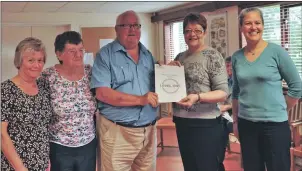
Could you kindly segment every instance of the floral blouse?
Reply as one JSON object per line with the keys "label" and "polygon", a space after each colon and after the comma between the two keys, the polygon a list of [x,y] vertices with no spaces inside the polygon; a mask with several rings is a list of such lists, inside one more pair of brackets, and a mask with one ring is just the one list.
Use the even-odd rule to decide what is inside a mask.
{"label": "floral blouse", "polygon": [[84,76],[80,80],[76,81],[70,81],[61,76],[54,66],[46,69],[42,73],[42,77],[46,78],[49,82],[51,94],[51,100],[54,111],[54,116],[51,121],[50,126],[50,141],[58,144],[70,147],[77,147],[85,145],[92,141],[95,137],[95,131],[94,116],[96,112],[96,101],[90,89],[91,67],[90,65],[85,65],[84,70]]}
{"label": "floral blouse", "polygon": [[[30,171],[44,171],[48,167],[49,153],[49,140],[48,127],[52,113],[52,109],[49,96],[49,88],[46,81],[38,78],[37,83],[39,90],[38,94],[33,96],[26,94],[10,80],[4,81],[1,85],[1,122],[8,122],[7,131],[12,141],[17,153],[23,162],[24,166]],[[1,151],[1,171],[13,171],[14,169],[5,156]]]}

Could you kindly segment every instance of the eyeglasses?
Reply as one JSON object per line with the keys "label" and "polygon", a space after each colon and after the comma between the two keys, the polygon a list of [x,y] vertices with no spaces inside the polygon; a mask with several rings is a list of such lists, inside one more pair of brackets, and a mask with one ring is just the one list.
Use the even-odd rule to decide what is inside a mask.
{"label": "eyeglasses", "polygon": [[185,29],[184,34],[191,34],[193,32],[197,35],[199,35],[203,33],[205,31],[201,30],[186,30]]}
{"label": "eyeglasses", "polygon": [[39,60],[33,59],[28,59],[28,62],[31,64],[33,64],[37,62],[39,64],[44,64],[45,63],[44,59],[37,59]]}
{"label": "eyeglasses", "polygon": [[141,24],[121,24],[116,26],[121,27],[125,29],[129,29],[133,27],[135,29],[140,29],[141,28]]}
{"label": "eyeglasses", "polygon": [[65,51],[70,55],[74,56],[78,53],[82,54],[83,56],[85,53],[85,49],[80,49],[78,50],[74,49],[70,49]]}

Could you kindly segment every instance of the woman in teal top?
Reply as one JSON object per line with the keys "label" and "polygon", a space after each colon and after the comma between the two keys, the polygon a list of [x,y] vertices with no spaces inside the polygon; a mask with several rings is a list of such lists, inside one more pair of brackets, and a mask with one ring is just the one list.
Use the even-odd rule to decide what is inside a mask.
{"label": "woman in teal top", "polygon": [[[287,111],[293,107],[301,97],[302,86],[301,79],[293,62],[285,49],[278,45],[264,41],[262,37],[264,26],[263,16],[261,10],[254,8],[250,8],[242,11],[239,17],[240,28],[247,41],[247,45],[233,54],[232,58],[233,76],[233,98],[234,132],[237,137],[239,132],[239,138],[242,152],[244,171],[265,171],[265,167],[270,171],[290,171],[290,146],[291,138],[290,129],[288,123],[288,116]],[[289,89],[287,96],[285,98],[282,91],[282,78],[287,82]]]}

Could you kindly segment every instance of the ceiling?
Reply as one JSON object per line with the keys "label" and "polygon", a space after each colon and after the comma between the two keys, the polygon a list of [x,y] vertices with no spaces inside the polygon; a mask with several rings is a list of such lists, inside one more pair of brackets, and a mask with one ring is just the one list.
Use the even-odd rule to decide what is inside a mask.
{"label": "ceiling", "polygon": [[23,1],[19,2],[1,2],[2,12],[12,13],[35,12],[45,12],[49,13],[64,12],[87,13],[120,13],[127,10],[133,10],[139,13],[148,13],[159,12],[163,10],[189,5],[193,2],[167,2],[160,1],[144,2],[134,1],[130,2],[122,1],[117,2],[113,1],[107,2],[109,1],[93,2],[64,2],[60,1],[54,2],[26,2]]}

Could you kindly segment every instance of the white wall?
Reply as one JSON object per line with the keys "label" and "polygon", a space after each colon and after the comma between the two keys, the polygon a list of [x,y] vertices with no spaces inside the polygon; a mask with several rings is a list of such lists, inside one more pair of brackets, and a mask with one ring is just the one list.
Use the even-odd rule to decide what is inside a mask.
{"label": "white wall", "polygon": [[6,80],[9,78],[11,78],[17,74],[17,70],[14,65],[13,60],[14,62],[14,55],[15,49],[17,45],[20,41],[26,37],[32,36],[31,35],[31,31],[30,27],[23,27],[25,26],[19,27],[9,27],[9,28],[4,26],[2,29],[3,36],[2,37],[2,45],[1,50],[2,48],[1,57],[1,69],[2,73],[1,82]]}
{"label": "white wall", "polygon": [[[5,29],[5,37],[2,37],[2,42],[5,42],[4,48],[4,52],[1,53],[2,59],[2,63],[1,67],[2,73],[2,81],[3,81],[14,76],[17,72],[13,64],[14,50],[19,42],[26,37],[30,36],[34,36],[41,39],[46,46],[48,58],[45,68],[53,65],[58,62],[54,53],[54,49],[53,45],[56,35],[66,30],[66,27],[71,30],[81,32],[81,27],[115,27],[116,17],[120,14],[114,13],[110,14],[106,13],[101,14],[85,13],[2,13],[2,24]],[[151,23],[151,14],[144,14],[138,13],[142,24],[141,41],[151,52],[157,59],[158,57],[158,39],[155,32],[155,24]]]}
{"label": "white wall", "polygon": [[[4,24],[13,23],[22,25],[70,25],[72,30],[80,32],[82,27],[115,27],[116,17],[120,14],[116,13],[2,13],[2,21]],[[138,13],[140,18],[142,26],[142,31],[141,42],[156,56],[157,53],[155,39],[155,26],[151,22],[151,14]]]}
{"label": "white wall", "polygon": [[1,48],[2,49],[1,56],[1,66],[2,74],[1,81],[4,81],[15,76],[17,74],[17,70],[13,64],[15,52],[16,47],[20,41],[27,37],[35,37],[41,39],[45,46],[46,47],[47,59],[46,63],[44,67],[45,68],[52,66],[58,62],[54,50],[54,41],[56,36],[61,33],[70,29],[70,26],[14,26],[2,26],[2,34],[3,32]]}

